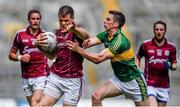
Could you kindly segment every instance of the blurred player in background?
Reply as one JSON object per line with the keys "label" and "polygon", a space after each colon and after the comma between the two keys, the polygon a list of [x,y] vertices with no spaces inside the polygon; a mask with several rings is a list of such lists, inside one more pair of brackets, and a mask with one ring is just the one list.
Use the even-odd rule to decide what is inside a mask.
{"label": "blurred player in background", "polygon": [[[37,49],[34,43],[35,43],[36,38],[39,34],[45,32],[40,28],[41,14],[39,11],[40,10],[30,10],[28,13],[28,18],[29,26],[25,29],[20,30],[16,33],[12,47],[9,54],[9,59],[15,61],[19,61],[21,62],[22,78],[22,87],[24,91],[27,98],[28,102],[30,105],[30,106],[34,106],[38,104],[42,96],[46,78],[48,66],[47,62],[47,58]],[[17,54],[18,52],[19,49],[19,55]]]}
{"label": "blurred player in background", "polygon": [[105,47],[106,48],[99,53],[97,53],[89,52],[84,49],[80,47],[78,42],[69,41],[67,42],[68,48],[74,51],[79,53],[86,58],[91,61],[97,64],[106,60],[109,59],[111,60],[111,64],[115,75],[107,81],[93,93],[92,98],[92,105],[95,106],[102,106],[102,100],[105,98],[113,97],[121,95],[125,95],[125,97],[134,101],[137,106],[148,106],[149,104],[147,99],[148,99],[146,84],[143,76],[137,68],[135,64],[134,53],[131,45],[129,40],[126,37],[121,31],[121,27],[125,24],[125,17],[121,12],[114,10],[110,10],[109,13],[108,17],[104,20],[104,25],[105,31],[101,32],[95,37],[85,40],[84,44],[85,48],[104,43]]}
{"label": "blurred player in background", "polygon": [[[76,52],[71,51],[66,45],[66,41],[69,40],[74,41],[78,41],[81,45],[83,42],[83,40],[88,38],[89,36],[86,30],[79,26],[75,24],[74,19],[74,11],[72,7],[68,6],[64,6],[60,7],[58,14],[60,28],[55,33],[57,37],[56,39],[57,41],[57,47],[56,52],[57,53],[48,55],[48,57],[52,59],[52,58],[56,57],[55,60],[50,69],[51,73],[48,77],[45,87],[44,94],[42,99],[39,105],[44,106],[53,106],[63,95],[64,97],[63,106],[77,106],[77,104],[81,96],[84,79],[83,81],[83,73],[82,71],[83,67],[82,65],[83,61],[83,57],[79,54]],[[37,46],[38,46],[46,44],[46,37],[42,35],[39,35],[37,39]]]}
{"label": "blurred player in background", "polygon": [[166,23],[162,21],[158,21],[154,23],[153,32],[154,30],[154,38],[144,41],[141,45],[137,54],[136,63],[140,68],[140,62],[142,57],[145,57],[145,67],[144,72],[145,78],[147,82],[148,88],[149,101],[152,106],[166,106],[167,101],[169,100],[170,86],[169,73],[169,69],[172,70],[176,70],[177,65],[175,64],[177,63],[176,58],[176,48],[174,44],[166,40],[168,39],[165,38],[166,28]]}

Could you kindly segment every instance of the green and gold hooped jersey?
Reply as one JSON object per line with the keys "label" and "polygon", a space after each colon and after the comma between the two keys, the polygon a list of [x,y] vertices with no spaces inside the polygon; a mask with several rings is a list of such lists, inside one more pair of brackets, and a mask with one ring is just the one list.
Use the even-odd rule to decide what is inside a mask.
{"label": "green and gold hooped jersey", "polygon": [[108,33],[105,31],[100,33],[96,36],[99,41],[103,43],[104,43],[106,49],[109,53],[111,57],[111,64],[114,71],[114,74],[123,82],[127,82],[132,80],[139,76],[141,74],[137,67],[135,63],[134,52],[133,50],[130,42],[123,33],[122,33],[120,29],[115,33],[115,34],[113,38],[111,39],[108,38]]}

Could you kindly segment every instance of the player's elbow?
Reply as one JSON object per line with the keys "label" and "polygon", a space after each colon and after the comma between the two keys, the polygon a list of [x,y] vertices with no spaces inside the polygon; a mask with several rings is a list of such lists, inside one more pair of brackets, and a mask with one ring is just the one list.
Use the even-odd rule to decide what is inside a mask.
{"label": "player's elbow", "polygon": [[99,57],[95,59],[94,58],[93,63],[98,64],[104,61],[101,57]]}
{"label": "player's elbow", "polygon": [[84,40],[89,38],[89,34],[87,34],[89,33],[85,34]]}
{"label": "player's elbow", "polygon": [[12,60],[13,62],[13,58],[11,52],[9,55],[9,60]]}
{"label": "player's elbow", "polygon": [[95,61],[93,61],[93,63],[98,64],[102,62],[97,60]]}
{"label": "player's elbow", "polygon": [[9,55],[9,60],[12,60],[10,53]]}

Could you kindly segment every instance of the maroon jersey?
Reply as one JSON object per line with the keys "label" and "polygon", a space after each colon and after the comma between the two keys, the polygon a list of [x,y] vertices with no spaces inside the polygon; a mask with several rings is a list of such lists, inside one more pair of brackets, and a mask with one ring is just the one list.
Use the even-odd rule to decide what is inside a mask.
{"label": "maroon jersey", "polygon": [[26,53],[30,55],[30,61],[28,63],[22,62],[21,61],[22,77],[25,78],[32,78],[36,77],[45,76],[46,74],[46,69],[48,69],[47,59],[38,49],[34,44],[36,38],[38,34],[42,33],[43,32],[40,28],[37,34],[36,36],[35,34],[35,36],[30,33],[29,28],[25,29],[23,29],[17,32],[15,36],[12,48],[16,49],[17,50],[18,48],[21,55],[23,54],[27,54]]}
{"label": "maroon jersey", "polygon": [[166,40],[164,44],[162,46],[158,46],[154,41],[153,39],[145,41],[144,41],[141,45],[139,50],[137,56],[138,57],[140,58],[144,56],[145,58],[145,66],[144,73],[147,83],[148,86],[152,86],[164,88],[169,88],[170,84],[169,79],[169,72],[165,67],[164,62],[167,61],[171,62],[172,63],[177,62],[176,59],[176,49],[174,44]]}
{"label": "maroon jersey", "polygon": [[66,41],[69,40],[73,41],[76,40],[78,41],[80,45],[82,44],[83,40],[79,38],[76,34],[72,33],[73,32],[62,33],[58,30],[56,33],[57,39],[57,54],[55,62],[53,63],[51,67],[51,71],[61,77],[68,78],[78,78],[83,76],[82,70],[83,66],[82,65],[83,61],[83,57],[79,54],[76,52],[70,50],[66,45]]}

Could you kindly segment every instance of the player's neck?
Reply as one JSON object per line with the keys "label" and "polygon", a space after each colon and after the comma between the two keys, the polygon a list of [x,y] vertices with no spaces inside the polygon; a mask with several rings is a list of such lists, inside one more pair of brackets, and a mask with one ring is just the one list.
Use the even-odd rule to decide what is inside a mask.
{"label": "player's neck", "polygon": [[115,29],[112,29],[108,31],[108,38],[111,39],[115,36],[113,35],[119,30]]}
{"label": "player's neck", "polygon": [[29,28],[29,30],[32,35],[36,35],[38,33],[38,29]]}
{"label": "player's neck", "polygon": [[161,46],[165,43],[165,39],[164,39],[160,41],[159,41],[155,39],[154,38],[155,43],[159,46]]}

